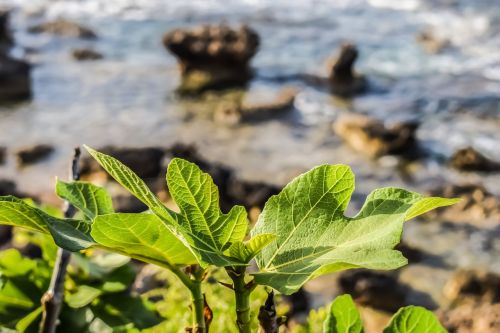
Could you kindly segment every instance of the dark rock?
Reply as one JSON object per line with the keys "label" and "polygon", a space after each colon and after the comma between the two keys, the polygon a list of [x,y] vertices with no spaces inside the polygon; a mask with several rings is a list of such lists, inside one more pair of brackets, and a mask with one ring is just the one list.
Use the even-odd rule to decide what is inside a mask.
{"label": "dark rock", "polygon": [[481,302],[490,303],[500,303],[500,275],[484,271],[468,270],[463,270],[455,273],[446,284],[443,291],[446,297],[453,303],[458,303],[462,302],[466,299],[470,299]]}
{"label": "dark rock", "polygon": [[15,101],[29,98],[31,94],[30,65],[22,60],[15,59],[9,56],[0,54],[0,101]]}
{"label": "dark rock", "polygon": [[435,54],[441,53],[443,51],[451,45],[450,41],[448,39],[437,37],[432,31],[426,30],[417,34],[416,40],[428,53]]}
{"label": "dark rock", "polygon": [[449,161],[450,165],[455,168],[459,170],[466,171],[475,171],[494,172],[492,171],[500,172],[500,163],[489,159],[471,147],[467,147],[462,149],[457,150],[451,157]]}
{"label": "dark rock", "polygon": [[7,155],[7,148],[5,147],[0,146],[0,165],[1,165],[5,164]]}
{"label": "dark rock", "polygon": [[406,289],[400,284],[396,278],[390,275],[362,269],[360,270],[349,270],[344,272],[339,276],[338,281],[339,287],[343,293],[347,293],[351,294],[354,300],[360,304],[370,306],[374,308],[391,312],[395,312],[401,307],[405,306],[406,294]]}
{"label": "dark rock", "polygon": [[427,213],[426,217],[430,219],[435,219],[438,217],[449,222],[464,223],[475,225],[484,226],[491,224],[497,225],[500,220],[500,199],[488,191],[481,185],[470,184],[460,185],[449,184],[443,187],[439,187],[430,191],[430,195],[450,198],[457,197],[461,199],[461,201],[451,206]]}
{"label": "dark rock", "polygon": [[12,37],[9,29],[9,25],[10,11],[5,9],[0,8],[0,53],[2,54],[6,54],[12,44]]}
{"label": "dark rock", "polygon": [[80,48],[72,50],[71,54],[74,59],[80,61],[87,61],[98,60],[103,58],[102,54],[92,49],[88,48]]}
{"label": "dark rock", "polygon": [[13,181],[2,179],[0,179],[0,196],[4,196],[11,195],[17,196],[18,193],[16,189],[17,186],[16,185]]}
{"label": "dark rock", "polygon": [[113,206],[116,212],[127,213],[139,213],[148,210],[147,206],[133,195],[118,195],[113,197]]}
{"label": "dark rock", "polygon": [[346,97],[352,96],[364,92],[367,87],[367,81],[363,76],[359,75],[354,72],[354,64],[358,56],[358,51],[354,45],[350,44],[343,44],[341,47],[338,55],[334,61],[329,76],[330,87],[333,94]]}
{"label": "dark rock", "polygon": [[238,29],[233,29],[225,25],[220,25],[206,25],[191,29],[177,29],[166,34],[163,39],[163,43],[168,50],[177,57],[180,64],[182,81],[179,91],[189,93],[197,93],[209,89],[218,89],[236,86],[243,86],[248,82],[252,75],[249,65],[250,59],[256,54],[259,44],[259,38],[256,32],[244,25]]}
{"label": "dark rock", "polygon": [[54,148],[52,146],[44,144],[41,144],[29,147],[18,150],[16,154],[20,165],[27,165],[36,163],[45,159],[54,152]]}
{"label": "dark rock", "polygon": [[413,121],[396,123],[387,125],[383,122],[366,116],[357,115],[359,116],[343,116],[336,120],[333,126],[335,133],[347,142],[353,149],[366,154],[371,157],[379,157],[383,155],[393,154],[410,155],[414,154],[416,149],[416,141],[415,134],[419,124]]}
{"label": "dark rock", "polygon": [[438,314],[439,320],[450,333],[496,333],[500,332],[500,303],[492,304],[486,303],[466,302],[452,309],[445,311],[441,310]]}
{"label": "dark rock", "polygon": [[96,33],[91,29],[74,22],[69,21],[64,19],[58,19],[58,20],[47,22],[31,27],[27,30],[31,33],[45,33],[69,37],[75,37],[89,39],[93,39],[97,37]]}
{"label": "dark rock", "polygon": [[12,237],[12,227],[7,225],[0,225],[0,248],[2,248],[11,241]]}
{"label": "dark rock", "polygon": [[[159,176],[162,170],[162,160],[165,153],[161,148],[152,147],[140,148],[122,148],[110,146],[107,146],[97,150],[103,153],[111,156],[117,159],[130,168],[140,177],[144,179],[151,178],[155,178]],[[91,157],[82,158],[81,169],[81,174],[84,178],[88,178],[94,173],[102,172],[102,169],[98,163]]]}
{"label": "dark rock", "polygon": [[394,249],[400,251],[403,255],[404,257],[408,259],[409,263],[416,263],[420,262],[423,258],[424,256],[424,252],[403,242],[400,242]]}

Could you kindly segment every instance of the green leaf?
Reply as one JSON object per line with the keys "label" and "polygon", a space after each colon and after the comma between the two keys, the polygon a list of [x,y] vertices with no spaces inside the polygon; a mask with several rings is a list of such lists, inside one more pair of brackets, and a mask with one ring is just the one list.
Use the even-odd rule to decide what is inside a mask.
{"label": "green leaf", "polygon": [[177,220],[183,231],[191,247],[197,250],[204,262],[219,266],[225,266],[238,263],[224,255],[224,251],[233,243],[242,241],[246,234],[248,226],[246,211],[243,206],[234,206],[228,214],[222,214],[219,205],[219,195],[218,190],[210,175],[201,171],[197,165],[175,157],[168,166],[167,179],[170,193],[181,211],[177,216]]}
{"label": "green leaf", "polygon": [[34,323],[41,315],[43,310],[44,309],[40,306],[20,320],[18,322],[16,325],[16,332],[20,333],[24,333],[30,326],[34,324]]}
{"label": "green leaf", "polygon": [[77,181],[69,183],[57,180],[56,187],[56,194],[63,199],[66,200],[83,213],[90,220],[99,215],[114,213],[111,197],[104,188],[91,184],[92,183]]}
{"label": "green leaf", "polygon": [[243,242],[239,241],[231,245],[227,252],[230,257],[235,258],[243,262],[247,263],[251,260],[266,246],[274,240],[276,236],[272,234],[261,234],[254,237],[247,242]]}
{"label": "green leaf", "polygon": [[117,213],[115,214],[102,215],[95,218],[91,235],[101,245],[113,251],[121,253],[140,260],[162,266],[178,264],[193,264],[197,262],[193,255],[156,215],[148,213],[133,214],[131,213]]}
{"label": "green leaf", "polygon": [[354,188],[354,175],[347,165],[324,165],[315,168],[295,179],[284,188],[280,194],[272,197],[266,204],[252,233],[253,237],[260,234],[276,234],[277,238],[256,257],[260,272],[254,274],[257,283],[267,285],[287,294],[297,291],[304,283],[313,278],[331,272],[360,267],[383,270],[394,269],[404,265],[408,262],[400,252],[393,249],[399,242],[404,221],[433,208],[454,204],[455,200],[435,198],[424,198],[420,194],[397,188],[385,188],[376,190],[369,195],[359,214],[352,218],[344,215]]}
{"label": "green leaf", "polygon": [[89,304],[102,294],[102,291],[96,288],[86,285],[80,285],[77,289],[76,293],[65,296],[65,301],[70,307],[75,308],[81,308]]}
{"label": "green leaf", "polygon": [[422,307],[416,306],[406,306],[408,307],[401,308],[393,317],[387,328],[384,329],[383,333],[448,333],[442,326],[434,314]]}
{"label": "green leaf", "polygon": [[49,215],[37,208],[29,205],[21,200],[11,196],[0,197],[0,224],[10,225],[44,233],[50,233],[57,245],[70,251],[80,251],[96,244],[89,235],[91,226],[90,222],[71,219],[60,219]]}
{"label": "green leaf", "polygon": [[136,197],[140,200],[156,214],[166,221],[175,226],[176,222],[172,216],[172,212],[164,206],[162,202],[155,196],[147,186],[144,181],[140,178],[129,168],[116,159],[112,157],[94,150],[88,146],[84,145],[87,150],[106,171],[119,183]]}
{"label": "green leaf", "polygon": [[350,295],[346,294],[337,297],[331,304],[330,310],[324,323],[324,333],[364,333],[363,325],[358,311]]}

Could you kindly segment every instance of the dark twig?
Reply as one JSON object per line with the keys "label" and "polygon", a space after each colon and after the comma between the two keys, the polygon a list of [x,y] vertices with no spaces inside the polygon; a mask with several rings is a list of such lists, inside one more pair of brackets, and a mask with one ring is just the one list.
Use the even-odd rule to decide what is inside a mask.
{"label": "dark twig", "polygon": [[259,324],[259,333],[279,333],[279,328],[285,321],[283,317],[278,317],[277,314],[274,301],[274,293],[272,290],[268,295],[264,305],[260,307],[258,316]]}
{"label": "dark twig", "polygon": [[[49,288],[42,297],[41,301],[43,309],[42,319],[40,329],[40,333],[55,333],[58,322],[58,319],[64,298],[64,282],[68,266],[72,253],[59,247],[57,254],[55,265],[53,270],[52,277]],[[76,147],[74,151],[74,156],[72,162],[70,178],[74,180],[79,180],[80,177],[79,168],[80,148]],[[65,203],[64,214],[65,218],[72,218],[77,210],[67,201]]]}

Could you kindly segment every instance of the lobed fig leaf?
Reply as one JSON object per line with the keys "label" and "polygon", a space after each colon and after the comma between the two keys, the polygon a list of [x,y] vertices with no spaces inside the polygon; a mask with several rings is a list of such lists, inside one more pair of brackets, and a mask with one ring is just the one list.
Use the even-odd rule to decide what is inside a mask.
{"label": "lobed fig leaf", "polygon": [[394,269],[404,265],[408,262],[401,253],[393,249],[400,241],[403,223],[407,220],[435,208],[456,203],[457,199],[425,198],[418,193],[396,188],[384,188],[376,190],[369,195],[359,214],[354,217],[346,217],[344,214],[354,189],[354,176],[350,168],[344,165],[324,165],[315,168],[293,180],[277,195],[270,198],[251,233],[254,237],[261,234],[277,234],[277,238],[256,257],[260,272],[253,274],[257,283],[270,286],[283,293],[288,294],[295,292],[307,281],[323,274],[353,268],[364,268],[384,270]]}

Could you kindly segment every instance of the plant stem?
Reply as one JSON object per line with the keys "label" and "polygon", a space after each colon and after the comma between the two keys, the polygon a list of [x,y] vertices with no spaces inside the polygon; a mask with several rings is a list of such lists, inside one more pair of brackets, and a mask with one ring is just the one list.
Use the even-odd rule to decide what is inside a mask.
{"label": "plant stem", "polygon": [[[56,260],[52,275],[51,281],[48,289],[42,297],[41,302],[43,310],[42,315],[42,320],[40,326],[40,333],[55,333],[58,322],[58,319],[64,299],[64,283],[68,265],[71,258],[71,252],[61,248],[58,248]],[[74,156],[72,162],[70,173],[70,178],[74,180],[78,180],[80,176],[79,171],[79,166],[80,150],[77,146],[74,151]],[[65,218],[71,218],[75,214],[76,209],[66,201],[65,205],[64,214]]]}
{"label": "plant stem", "polygon": [[229,276],[233,282],[233,288],[235,295],[236,306],[237,322],[237,326],[240,333],[250,333],[251,331],[250,297],[251,293],[255,288],[256,284],[252,281],[248,283],[245,282],[245,275],[246,267],[242,266],[236,267],[227,267],[226,270]]}

